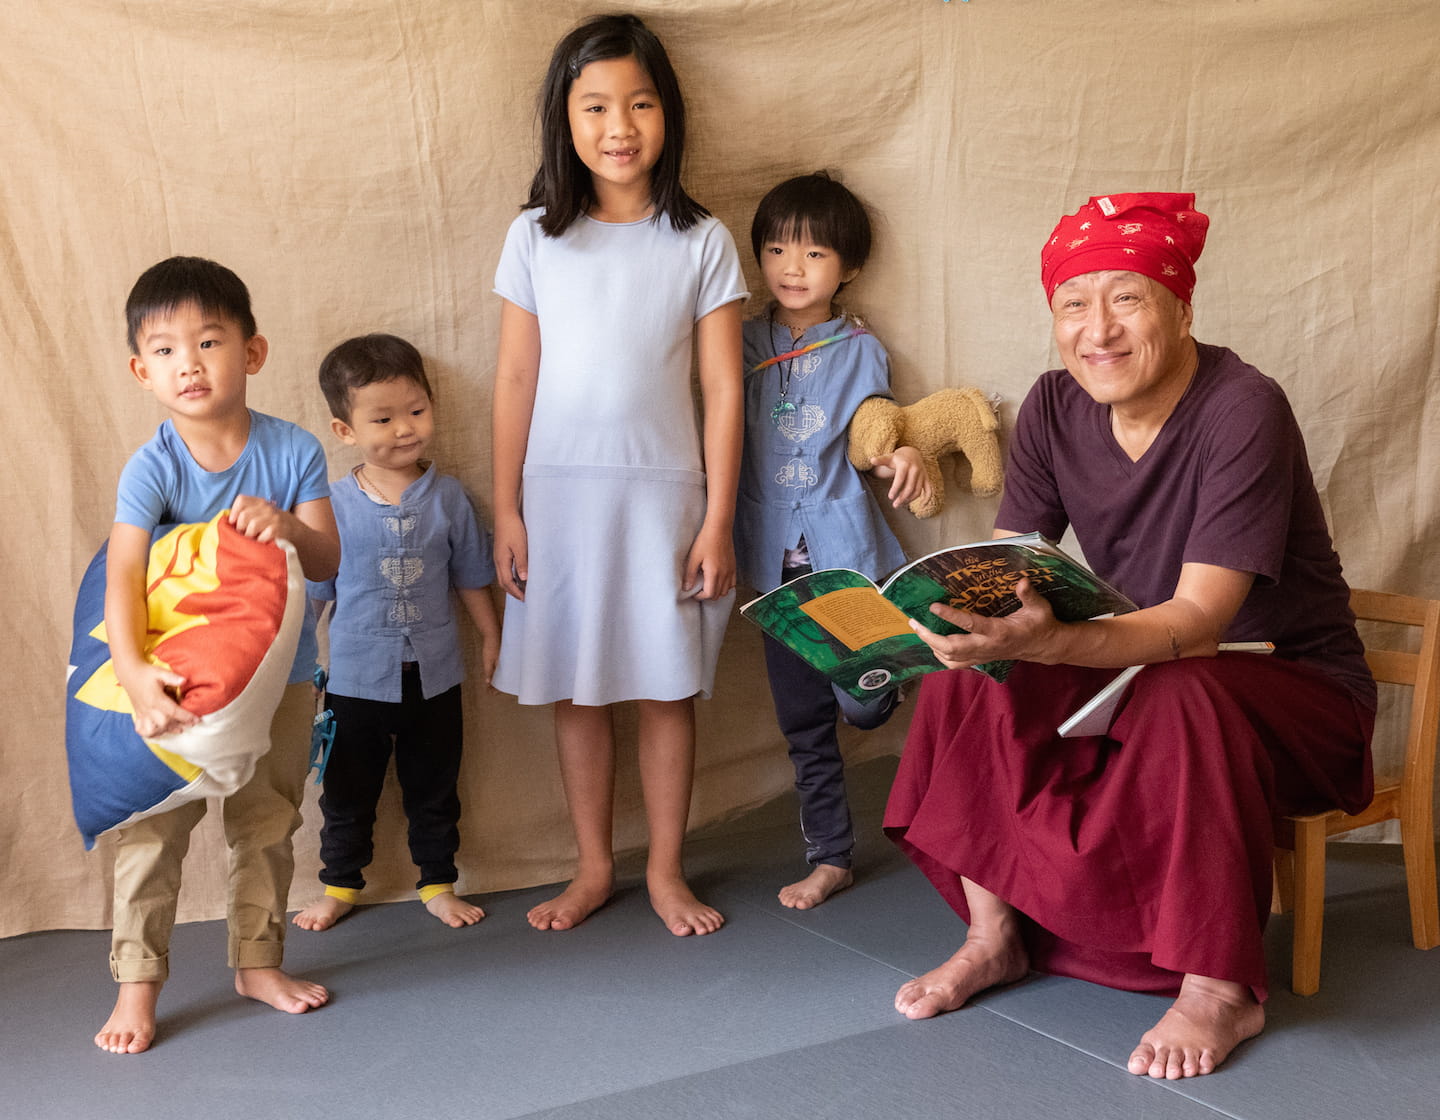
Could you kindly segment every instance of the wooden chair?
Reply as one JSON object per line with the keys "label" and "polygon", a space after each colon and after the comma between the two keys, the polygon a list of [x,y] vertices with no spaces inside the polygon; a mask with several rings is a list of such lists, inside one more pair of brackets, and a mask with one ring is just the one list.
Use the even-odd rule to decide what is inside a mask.
{"label": "wooden chair", "polygon": [[1366,590],[1351,590],[1351,605],[1358,619],[1421,627],[1418,652],[1366,645],[1366,658],[1376,681],[1414,686],[1402,771],[1398,777],[1376,776],[1374,801],[1355,816],[1339,810],[1279,819],[1276,826],[1276,911],[1287,908],[1293,890],[1294,910],[1292,989],[1298,995],[1313,995],[1319,988],[1325,877],[1325,844],[1328,837],[1392,818],[1400,822],[1414,945],[1420,950],[1440,946],[1440,909],[1437,905],[1433,792],[1437,737],[1440,726],[1440,601]]}

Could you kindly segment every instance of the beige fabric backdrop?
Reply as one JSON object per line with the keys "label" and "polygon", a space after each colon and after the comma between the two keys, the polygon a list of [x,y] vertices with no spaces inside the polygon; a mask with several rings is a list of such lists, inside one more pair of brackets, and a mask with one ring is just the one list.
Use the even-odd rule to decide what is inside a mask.
{"label": "beige fabric backdrop", "polygon": [[[1440,304],[1440,72],[1434,64],[1440,12],[1433,0],[1160,0],[1118,7],[1080,0],[653,0],[635,5],[668,44],[693,111],[687,184],[744,241],[754,203],[779,178],[819,167],[835,168],[880,213],[876,254],[852,293],[893,356],[895,390],[905,401],[951,383],[1003,394],[1007,426],[1030,381],[1053,362],[1037,252],[1055,219],[1095,193],[1137,189],[1194,189],[1213,222],[1196,301],[1197,336],[1230,345],[1285,385],[1308,437],[1314,469],[1352,583],[1440,595],[1437,309]],[[150,263],[176,252],[214,256],[249,283],[272,358],[251,387],[252,403],[321,434],[337,474],[354,461],[331,439],[313,371],[326,348],[350,334],[388,329],[418,343],[439,386],[439,459],[488,507],[489,402],[499,307],[489,289],[503,234],[534,168],[533,98],[554,39],[596,5],[558,0],[167,0],[163,3],[54,0],[44,5],[7,4],[1,17],[0,343],[8,363],[3,565],[13,599],[3,664],[6,718],[0,736],[0,933],[109,924],[110,846],[85,854],[70,818],[62,739],[62,691],[74,586],[111,522],[116,472],[162,417],[127,374],[121,306],[131,282]],[[571,849],[551,743],[549,713],[470,689],[461,890],[488,891],[559,879]],[[755,634],[737,620],[728,639],[715,698],[702,706],[694,823],[711,822],[788,786],[788,765],[770,713]],[[223,913],[222,846],[212,818],[196,833],[181,908],[187,920]],[[895,521],[914,551],[987,534],[995,505],[959,492],[935,522]],[[405,897],[413,880],[394,797],[387,798],[372,881],[378,898]],[[617,843],[637,845],[644,832],[632,761],[622,762]],[[313,791],[297,846],[296,904],[314,893],[317,817]],[[856,759],[900,749],[902,726],[850,740]]]}

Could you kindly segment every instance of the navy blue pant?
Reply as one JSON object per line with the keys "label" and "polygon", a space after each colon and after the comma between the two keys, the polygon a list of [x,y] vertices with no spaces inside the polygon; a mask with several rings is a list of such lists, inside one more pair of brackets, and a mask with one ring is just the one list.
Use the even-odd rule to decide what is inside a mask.
{"label": "navy blue pant", "polygon": [[767,673],[780,730],[786,739],[795,774],[795,788],[799,799],[801,824],[808,863],[850,868],[854,838],[844,778],[844,763],[836,731],[837,720],[842,714],[848,723],[867,730],[882,725],[892,712],[899,695],[892,691],[871,705],[862,705],[846,696],[843,703],[828,678],[767,634],[764,638]]}
{"label": "navy blue pant", "polygon": [[418,668],[408,668],[403,673],[401,702],[393,703],[328,694],[327,701],[336,718],[336,736],[326,771],[320,805],[325,818],[321,833],[322,884],[360,890],[364,885],[363,870],[373,859],[373,829],[377,804],[393,748],[406,818],[411,859],[421,871],[417,887],[454,883],[459,876],[453,859],[459,845],[460,804],[457,787],[462,748],[463,724],[460,685],[426,701],[423,696]]}

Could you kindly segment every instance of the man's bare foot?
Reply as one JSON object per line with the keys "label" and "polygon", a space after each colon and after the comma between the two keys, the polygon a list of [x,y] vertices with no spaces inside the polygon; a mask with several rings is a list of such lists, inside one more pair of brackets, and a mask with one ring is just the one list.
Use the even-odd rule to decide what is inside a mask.
{"label": "man's bare foot", "polygon": [[988,937],[976,934],[973,926],[963,946],[945,963],[902,986],[895,997],[895,1009],[910,1019],[922,1019],[959,1009],[974,995],[981,991],[1020,980],[1029,972],[1028,957],[1018,936]]}
{"label": "man's bare foot", "polygon": [[527,921],[538,930],[567,930],[577,926],[608,901],[613,893],[613,879],[608,874],[592,878],[579,875],[556,897],[536,905],[527,914]]}
{"label": "man's bare foot", "polygon": [[354,908],[353,904],[329,895],[323,895],[319,900],[297,913],[292,920],[297,927],[312,931],[321,931],[331,928],[336,922],[350,913]]}
{"label": "man's bare foot", "polygon": [[236,969],[235,986],[237,993],[291,1014],[300,1014],[323,1005],[329,1000],[329,992],[322,985],[291,976],[279,968],[258,967]]}
{"label": "man's bare foot", "polygon": [[1265,1012],[1248,987],[1234,982],[1186,974],[1178,997],[1154,1028],[1145,1033],[1129,1059],[1127,1068],[1132,1074],[1172,1080],[1208,1074],[1214,1071],[1240,1042],[1259,1034],[1264,1027]]}
{"label": "man's bare foot", "polygon": [[805,879],[782,888],[778,895],[779,901],[787,907],[802,910],[806,910],[819,905],[835,894],[853,884],[854,878],[850,869],[826,864],[818,864]]}
{"label": "man's bare foot", "polygon": [[463,900],[451,891],[446,891],[434,896],[424,904],[427,910],[449,927],[458,928],[474,925],[485,917],[485,912],[481,908]]}
{"label": "man's bare foot", "polygon": [[116,1003],[110,1017],[94,1038],[95,1045],[103,1050],[118,1054],[134,1054],[147,1050],[153,1042],[156,1030],[156,1008],[162,983],[157,980],[119,983]]}
{"label": "man's bare foot", "polygon": [[652,907],[670,932],[676,936],[703,935],[716,931],[724,924],[725,919],[717,910],[699,901],[682,877],[651,878],[648,883]]}

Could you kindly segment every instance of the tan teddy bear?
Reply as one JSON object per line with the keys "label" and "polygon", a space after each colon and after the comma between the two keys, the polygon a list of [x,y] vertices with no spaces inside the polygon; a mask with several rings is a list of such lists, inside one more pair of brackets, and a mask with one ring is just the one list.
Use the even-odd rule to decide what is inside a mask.
{"label": "tan teddy bear", "polygon": [[945,388],[903,408],[887,398],[873,397],[860,404],[849,426],[849,459],[858,470],[869,470],[873,457],[892,452],[898,446],[912,446],[921,452],[931,489],[931,499],[911,501],[909,509],[918,518],[931,518],[944,507],[945,490],[938,457],[957,452],[965,455],[971,466],[971,489],[976,495],[987,496],[998,493],[1001,487],[1003,468],[997,436],[999,424],[996,407],[978,388]]}

